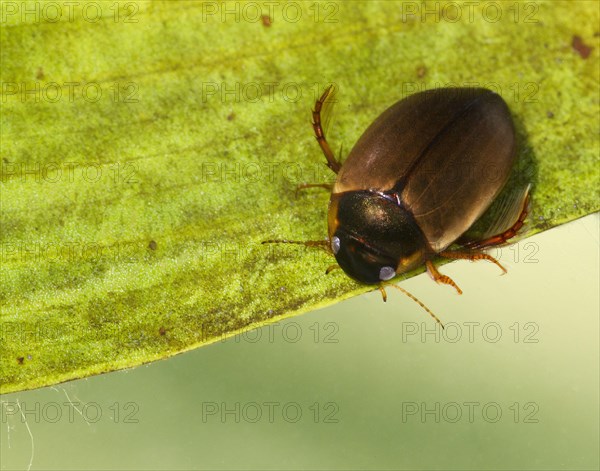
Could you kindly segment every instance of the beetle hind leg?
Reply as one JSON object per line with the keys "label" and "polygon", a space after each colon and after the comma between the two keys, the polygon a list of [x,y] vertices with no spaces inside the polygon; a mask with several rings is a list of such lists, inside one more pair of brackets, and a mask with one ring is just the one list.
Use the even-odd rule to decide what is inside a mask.
{"label": "beetle hind leg", "polygon": [[321,112],[323,108],[327,103],[331,103],[335,92],[333,85],[330,85],[316,102],[315,107],[312,113],[313,120],[312,123],[316,138],[327,160],[327,165],[333,172],[337,174],[341,168],[341,164],[335,157],[326,139],[321,118]]}
{"label": "beetle hind leg", "polygon": [[[482,251],[483,249],[504,244],[516,235],[523,226],[528,215],[530,198],[529,193],[530,186],[528,185],[524,190],[521,196],[517,194],[517,198],[512,198],[514,202],[509,201],[506,213],[501,215],[501,224],[507,216],[513,214],[512,219],[514,222],[506,229],[489,237],[478,240],[459,240],[460,247],[456,250],[444,251],[438,254],[442,257],[453,259],[465,259],[473,261],[480,260],[487,260],[497,265],[503,272],[503,274],[507,273],[506,268],[494,257]],[[518,214],[518,217],[514,220],[514,213]],[[512,208],[513,202],[519,205]]]}
{"label": "beetle hind leg", "polygon": [[520,202],[520,210],[518,218],[513,222],[511,226],[497,234],[487,237],[482,240],[470,240],[458,241],[465,249],[481,249],[505,244],[511,239],[515,237],[524,225],[529,212],[529,206],[530,200],[529,191],[530,187],[528,186],[525,190],[524,194]]}

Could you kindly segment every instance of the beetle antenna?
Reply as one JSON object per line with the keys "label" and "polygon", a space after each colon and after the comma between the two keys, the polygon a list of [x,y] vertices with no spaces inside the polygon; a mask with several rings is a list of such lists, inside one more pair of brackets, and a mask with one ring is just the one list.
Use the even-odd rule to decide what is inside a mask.
{"label": "beetle antenna", "polygon": [[[416,297],[412,294],[403,288],[394,284],[386,284],[385,286],[392,287],[400,291],[410,298],[422,307],[444,330],[444,325],[438,317],[422,302]],[[380,290],[384,290],[383,289],[384,284],[380,285]],[[384,292],[386,291],[381,291]]]}

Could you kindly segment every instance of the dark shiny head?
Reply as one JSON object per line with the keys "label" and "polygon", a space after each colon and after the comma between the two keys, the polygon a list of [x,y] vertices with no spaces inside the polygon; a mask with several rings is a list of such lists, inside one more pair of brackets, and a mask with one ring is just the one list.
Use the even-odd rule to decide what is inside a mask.
{"label": "dark shiny head", "polygon": [[332,195],[329,210],[329,234],[332,250],[340,267],[351,277],[358,281],[369,284],[373,284],[390,279],[399,274],[407,271],[422,263],[424,254],[431,251],[422,232],[411,214],[401,206],[396,195],[367,191],[352,191]]}

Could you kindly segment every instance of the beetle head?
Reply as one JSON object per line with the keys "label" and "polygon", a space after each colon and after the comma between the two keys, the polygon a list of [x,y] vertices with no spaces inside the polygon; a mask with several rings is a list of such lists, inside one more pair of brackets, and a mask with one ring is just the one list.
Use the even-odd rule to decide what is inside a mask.
{"label": "beetle head", "polygon": [[425,238],[411,213],[403,208],[395,194],[388,194],[371,191],[361,190],[332,194],[329,209],[329,238],[332,250],[340,267],[351,277],[358,281],[369,284],[373,284],[388,280],[419,265],[428,247]]}

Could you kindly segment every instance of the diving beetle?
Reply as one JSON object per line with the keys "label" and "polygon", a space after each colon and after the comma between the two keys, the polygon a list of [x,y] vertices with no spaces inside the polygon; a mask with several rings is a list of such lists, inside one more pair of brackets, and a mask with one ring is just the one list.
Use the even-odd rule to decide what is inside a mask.
{"label": "diving beetle", "polygon": [[327,166],[338,175],[334,184],[304,184],[302,188],[317,186],[331,189],[328,216],[328,239],[319,241],[268,240],[263,243],[298,243],[310,246],[322,246],[335,256],[338,266],[329,267],[327,273],[339,266],[348,276],[362,283],[379,285],[384,301],[387,297],[383,286],[391,286],[402,291],[418,303],[441,324],[438,318],[414,296],[398,286],[384,283],[423,264],[435,282],[452,285],[460,295],[461,290],[451,278],[439,272],[432,261],[437,258],[487,260],[506,270],[496,259],[482,250],[503,243],[514,237],[524,224],[528,209],[529,186],[511,196],[512,203],[503,205],[505,209],[493,226],[500,231],[475,239],[468,240],[465,234],[497,198],[507,181],[515,162],[517,146],[514,126],[508,106],[499,94],[484,88],[439,88],[416,93],[397,102],[385,111],[366,129],[342,164],[334,155],[325,136],[321,116],[322,107],[333,98],[334,88],[330,85],[316,102],[312,115],[314,133],[327,161]]}

